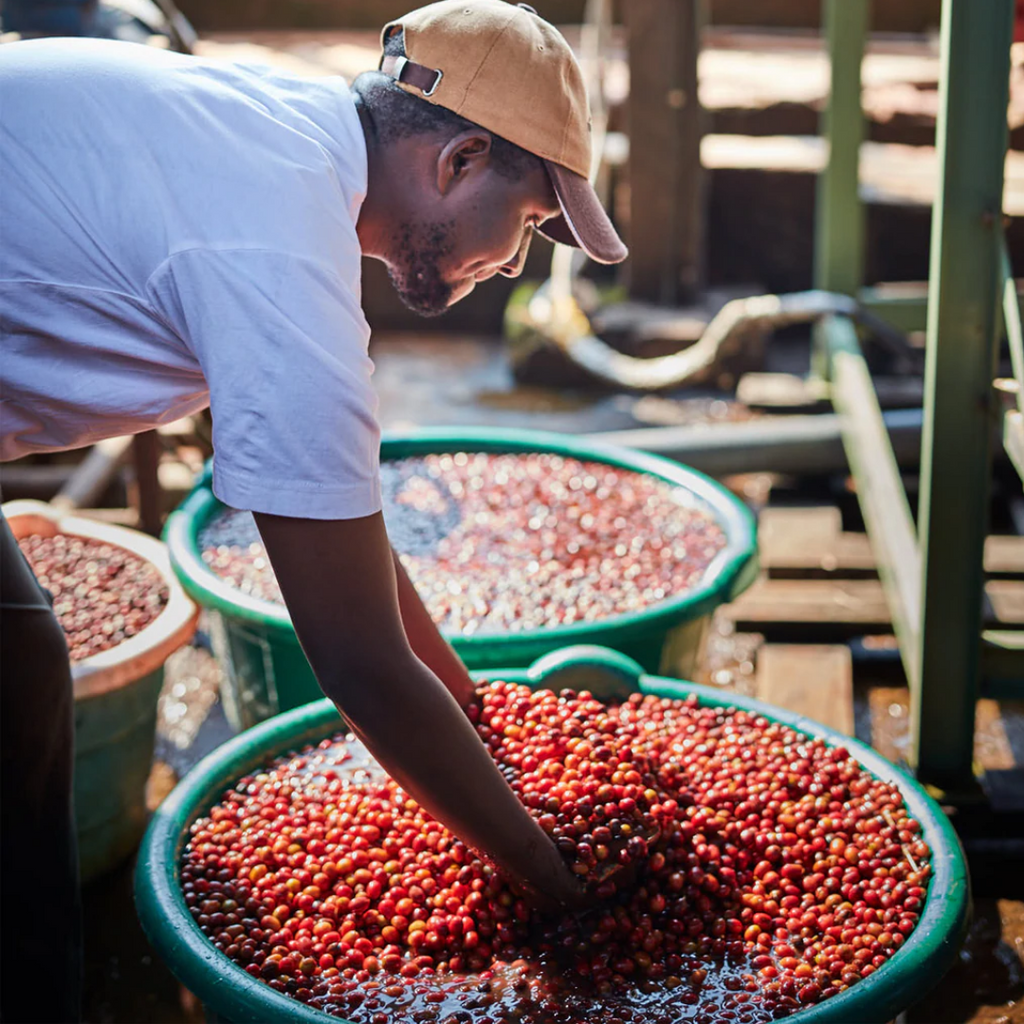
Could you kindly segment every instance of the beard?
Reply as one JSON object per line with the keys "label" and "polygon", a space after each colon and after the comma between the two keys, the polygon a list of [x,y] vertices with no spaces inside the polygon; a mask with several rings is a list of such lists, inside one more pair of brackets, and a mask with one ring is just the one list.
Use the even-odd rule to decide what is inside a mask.
{"label": "beard", "polygon": [[388,265],[389,277],[402,303],[411,310],[424,317],[435,317],[447,311],[455,288],[441,277],[440,264],[453,250],[454,221],[443,222],[405,224],[393,238],[393,251],[399,255]]}

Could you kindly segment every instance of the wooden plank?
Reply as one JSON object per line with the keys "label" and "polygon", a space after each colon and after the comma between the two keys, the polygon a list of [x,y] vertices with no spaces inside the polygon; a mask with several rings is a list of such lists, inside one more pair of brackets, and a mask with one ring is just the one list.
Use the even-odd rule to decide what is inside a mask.
{"label": "wooden plank", "polygon": [[1014,754],[1008,737],[1000,703],[990,699],[980,699],[976,705],[976,727],[974,751],[975,760],[986,770],[1007,770],[1016,767]]}
{"label": "wooden plank", "polygon": [[984,570],[989,574],[1012,575],[1024,575],[1024,536],[993,535],[986,538],[984,553]]}
{"label": "wooden plank", "polygon": [[[767,508],[761,511],[759,522],[759,543],[761,564],[773,578],[784,578],[796,574],[875,574],[876,562],[868,536],[863,533],[842,531],[840,510],[831,506],[817,506],[810,508]],[[1024,536],[993,535],[987,538],[985,548],[985,572],[994,576],[1024,576]]]}
{"label": "wooden plank", "polygon": [[1015,625],[1024,622],[1024,585],[1016,581],[1004,580],[995,580],[986,584],[985,590],[993,614],[986,616],[987,622],[991,622],[993,618],[1002,623]]}
{"label": "wooden plank", "polygon": [[[725,616],[734,622],[738,630],[773,635],[773,629],[792,626],[849,636],[889,630],[891,620],[881,582],[871,579],[781,579],[761,578],[741,596],[723,609]],[[986,624],[1024,625],[1024,581],[996,580],[985,585],[988,598]]]}
{"label": "wooden plank", "polygon": [[[929,205],[934,201],[937,188],[937,168],[934,148],[864,141],[860,149],[860,197],[863,203],[890,205],[918,204]],[[706,134],[700,142],[701,162],[713,179],[715,172],[729,169],[819,174],[826,165],[828,149],[825,139],[791,136],[736,136]],[[1016,217],[1024,213],[1024,153],[1010,151],[1004,164],[1006,177],[1003,205],[1006,215]],[[755,178],[751,174],[748,187],[755,187]]]}
{"label": "wooden plank", "polygon": [[760,648],[757,658],[757,697],[851,735],[854,731],[852,658],[849,648],[844,645],[766,644]]}
{"label": "wooden plank", "polygon": [[699,0],[631,0],[623,9],[629,36],[630,85],[627,105],[630,139],[630,259],[628,265],[631,298],[673,304],[689,299],[701,287],[703,276],[704,210],[703,177],[700,158],[702,115],[697,88],[697,57],[699,50]]}
{"label": "wooden plank", "polygon": [[861,632],[889,631],[890,615],[881,584],[876,580],[782,580],[760,579],[735,601],[725,607],[725,614],[734,621],[738,630],[768,633],[773,625],[829,626],[853,627]]}
{"label": "wooden plank", "polygon": [[909,691],[907,687],[872,686],[868,692],[868,699],[871,727],[871,745],[880,755],[897,764],[906,763],[909,750]]}
{"label": "wooden plank", "polygon": [[833,506],[817,506],[805,508],[764,508],[760,514],[758,526],[759,552],[762,567],[775,576],[779,570],[821,570],[830,572],[836,569],[874,569],[874,557],[865,535],[855,535],[864,537],[866,551],[860,552],[860,563],[854,557],[858,552],[844,552],[847,557],[840,563],[837,554],[837,543],[841,535],[842,520],[840,510]]}
{"label": "wooden plank", "polygon": [[820,505],[807,507],[767,507],[761,511],[759,519],[759,536],[766,546],[780,554],[796,556],[798,542],[810,543],[817,548],[832,543],[841,530],[842,519],[839,507]]}

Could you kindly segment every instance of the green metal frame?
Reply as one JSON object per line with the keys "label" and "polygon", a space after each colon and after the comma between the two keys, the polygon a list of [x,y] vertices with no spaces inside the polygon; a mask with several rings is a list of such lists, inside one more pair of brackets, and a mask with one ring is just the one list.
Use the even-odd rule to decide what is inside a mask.
{"label": "green metal frame", "polygon": [[826,0],[825,23],[833,66],[833,90],[823,125],[831,154],[818,191],[816,286],[858,295],[872,308],[904,329],[927,328],[925,403],[918,516],[916,527],[882,420],[872,381],[853,324],[837,317],[821,323],[815,338],[815,369],[829,380],[866,524],[875,547],[911,691],[912,761],[921,779],[954,795],[973,792],[974,707],[978,695],[1024,696],[1024,631],[982,631],[983,585],[982,552],[988,525],[992,435],[998,418],[993,383],[1003,319],[1010,341],[1017,387],[1017,406],[1005,412],[1005,445],[1024,478],[1024,345],[1017,294],[1001,228],[1013,0],[943,0],[940,114],[937,134],[940,174],[934,210],[926,322],[921,324],[921,298],[859,288],[863,254],[862,212],[855,172],[863,129],[859,78],[869,0]]}
{"label": "green metal frame", "polygon": [[868,0],[827,0],[823,9],[831,71],[830,99],[823,116],[823,133],[829,145],[829,161],[818,182],[816,213],[815,287],[854,296],[862,283],[864,263],[864,218],[859,197],[859,153],[864,134],[864,120],[861,102],[861,68],[869,17]]}

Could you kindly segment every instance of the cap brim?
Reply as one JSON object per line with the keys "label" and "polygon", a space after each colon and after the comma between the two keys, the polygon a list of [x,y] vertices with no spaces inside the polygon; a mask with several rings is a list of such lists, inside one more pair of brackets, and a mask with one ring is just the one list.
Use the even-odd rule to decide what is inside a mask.
{"label": "cap brim", "polygon": [[623,261],[628,256],[628,250],[618,235],[593,188],[586,178],[558,164],[545,160],[544,164],[553,186],[563,215],[545,221],[537,230],[550,240],[583,249],[591,259],[603,264],[614,264]]}

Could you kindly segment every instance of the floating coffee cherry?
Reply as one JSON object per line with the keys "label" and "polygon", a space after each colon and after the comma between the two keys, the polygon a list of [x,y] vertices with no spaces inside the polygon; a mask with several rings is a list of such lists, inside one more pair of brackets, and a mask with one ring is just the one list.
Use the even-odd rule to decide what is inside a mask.
{"label": "floating coffee cherry", "polygon": [[[695,588],[727,539],[714,517],[695,505],[692,494],[654,476],[545,453],[506,455],[456,453],[384,463],[381,468],[387,524],[391,540],[435,621],[450,631],[467,634],[548,628],[638,611]],[[199,533],[203,559],[211,569],[243,592],[278,602],[282,598],[251,515],[226,509]]]}
{"label": "floating coffee cherry", "polygon": [[151,564],[122,548],[89,538],[59,533],[52,536],[30,535],[18,541],[40,583],[53,595],[53,607],[67,638],[71,660],[80,660],[113,647],[136,635],[160,614],[169,600],[169,590],[159,571]]}
{"label": "floating coffee cherry", "polygon": [[[524,903],[498,872],[444,829],[375,765],[357,741],[337,735],[241,780],[194,826],[180,872],[185,900],[196,922],[220,950],[269,987],[357,1024],[498,1024],[689,1022],[763,1024],[835,995],[878,970],[913,933],[927,896],[931,854],[896,788],[870,775],[846,752],[749,712],[637,694],[619,706],[604,706],[585,693],[552,693],[499,682],[480,688],[467,713],[510,784],[597,897],[586,914],[543,916]],[[623,858],[631,869],[605,879],[600,865]]]}

